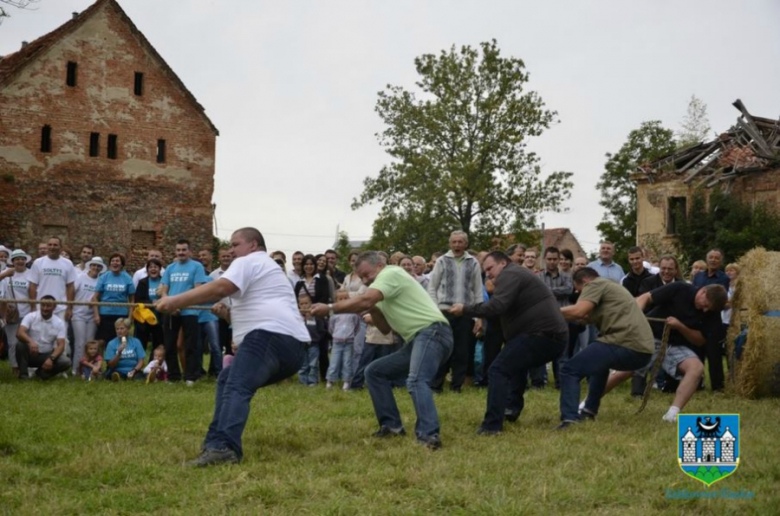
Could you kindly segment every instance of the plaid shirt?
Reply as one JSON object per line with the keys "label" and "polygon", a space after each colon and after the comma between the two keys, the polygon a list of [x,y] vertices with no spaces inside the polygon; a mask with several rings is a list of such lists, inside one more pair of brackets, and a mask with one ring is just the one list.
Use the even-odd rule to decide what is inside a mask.
{"label": "plaid shirt", "polygon": [[564,307],[569,305],[569,297],[573,291],[573,284],[571,275],[559,272],[553,276],[548,270],[543,270],[538,273],[544,282],[551,291],[558,302],[560,307]]}

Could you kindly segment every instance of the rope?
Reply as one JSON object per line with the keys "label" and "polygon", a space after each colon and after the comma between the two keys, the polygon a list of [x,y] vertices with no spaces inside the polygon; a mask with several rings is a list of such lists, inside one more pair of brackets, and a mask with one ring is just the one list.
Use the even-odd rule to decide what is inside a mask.
{"label": "rope", "polygon": [[[129,308],[133,308],[142,304],[148,308],[153,309],[155,305],[144,303],[128,303],[106,302],[94,302],[72,301],[55,301],[58,305],[81,306],[88,306]],[[0,303],[9,303],[13,304],[20,303],[32,303],[39,304],[46,301],[26,299],[20,299],[12,298],[8,299],[4,298],[0,298]],[[202,310],[212,310],[211,306],[199,306],[191,306],[181,309]]]}
{"label": "rope", "polygon": [[[646,381],[646,385],[643,395],[641,404],[635,415],[637,415],[645,409],[653,386],[654,381],[659,371],[668,348],[668,342],[671,330],[671,327],[667,324],[665,324],[663,331],[660,348],[657,356],[652,366],[650,373],[650,381]],[[648,321],[659,322],[665,322],[665,319],[647,317]]]}

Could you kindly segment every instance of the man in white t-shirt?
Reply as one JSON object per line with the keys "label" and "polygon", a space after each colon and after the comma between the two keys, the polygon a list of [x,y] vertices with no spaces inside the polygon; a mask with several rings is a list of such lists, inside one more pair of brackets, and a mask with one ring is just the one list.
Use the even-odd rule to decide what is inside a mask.
{"label": "man in white t-shirt", "polygon": [[[78,273],[70,260],[60,256],[62,245],[60,237],[52,236],[48,241],[48,254],[35,260],[30,270],[30,298],[38,300],[46,296],[51,296],[57,301],[73,301],[75,294],[74,284]],[[54,314],[66,322],[70,321],[72,314],[72,305],[59,305],[55,310]]]}
{"label": "man in white t-shirt", "polygon": [[[148,276],[148,272],[146,266],[144,266],[133,274],[132,280],[135,287],[137,287],[139,282],[144,278]],[[162,264],[162,252],[156,249],[148,250],[147,262],[152,259],[158,259]],[[161,277],[165,271],[165,267],[161,267],[160,273]]]}
{"label": "man in white t-shirt", "polygon": [[299,312],[294,294],[283,271],[267,254],[263,236],[256,228],[242,228],[232,234],[231,247],[235,259],[221,278],[177,295],[161,298],[155,305],[160,312],[170,313],[185,307],[196,305],[230,296],[232,304],[228,315],[225,305],[219,302],[215,305],[213,311],[222,317],[228,317],[232,323],[234,343],[239,346],[237,354],[230,367],[223,369],[218,379],[214,417],[205,438],[200,456],[187,464],[200,467],[225,463],[239,463],[242,457],[241,437],[248,417],[250,402],[257,389],[293,376],[299,369],[303,359],[304,343],[311,339]]}
{"label": "man in white t-shirt", "polygon": [[39,378],[46,380],[70,368],[71,362],[65,354],[65,346],[67,334],[67,326],[54,312],[56,305],[54,298],[47,294],[41,299],[40,310],[32,312],[25,316],[20,325],[17,335],[19,339],[16,348],[16,352],[20,379],[28,379],[28,367],[38,367],[36,374]]}

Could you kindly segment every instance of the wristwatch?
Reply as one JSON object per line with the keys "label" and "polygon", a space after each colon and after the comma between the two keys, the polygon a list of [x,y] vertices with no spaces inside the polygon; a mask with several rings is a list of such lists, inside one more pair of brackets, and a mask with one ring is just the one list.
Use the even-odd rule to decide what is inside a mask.
{"label": "wristwatch", "polygon": [[334,314],[333,304],[331,303],[330,303],[327,305],[329,309],[329,315],[331,318]]}
{"label": "wristwatch", "polygon": [[59,357],[55,357],[52,355],[51,354],[48,358],[53,362],[51,363],[55,363],[58,358]]}

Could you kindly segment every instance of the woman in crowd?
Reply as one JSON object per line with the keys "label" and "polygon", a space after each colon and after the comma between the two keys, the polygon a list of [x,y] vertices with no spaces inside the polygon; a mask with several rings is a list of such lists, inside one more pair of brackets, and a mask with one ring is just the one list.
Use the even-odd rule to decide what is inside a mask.
{"label": "woman in crowd", "polygon": [[294,287],[296,298],[303,292],[313,300],[313,303],[330,303],[331,298],[330,293],[330,286],[326,275],[317,274],[317,260],[313,255],[309,254],[304,256],[302,263],[302,269],[303,273],[302,278]]}
{"label": "woman in crowd", "polygon": [[328,267],[327,257],[323,254],[319,254],[315,257],[316,265],[316,273],[326,278],[328,283],[329,301],[330,303],[335,297],[335,290],[337,289],[336,282],[331,272]]}
{"label": "woman in crowd", "polygon": [[[87,306],[74,306],[71,322],[74,339],[72,363],[73,374],[81,374],[79,370],[86,343],[96,338],[97,326],[93,307]],[[95,294],[99,277],[105,270],[105,265],[100,257],[95,257],[85,264],[85,270],[84,274],[79,274],[75,282],[75,293],[74,300],[78,302],[88,302],[92,300]]]}
{"label": "woman in crowd", "polygon": [[574,260],[573,254],[571,250],[567,249],[560,249],[559,269],[560,273],[573,274],[572,268]]}
{"label": "woman in crowd", "polygon": [[[143,303],[151,309],[154,302],[159,299],[158,290],[161,284],[161,280],[162,264],[160,260],[153,258],[147,262],[146,267],[148,276],[140,280],[136,288],[135,298],[136,302]],[[164,346],[163,331],[160,315],[154,310],[153,311],[158,320],[158,324],[153,325],[146,323],[136,323],[135,334],[144,347],[151,342],[150,352],[156,349],[160,346]]]}
{"label": "woman in crowd", "polygon": [[141,343],[137,338],[129,336],[131,319],[117,318],[114,324],[116,336],[107,344],[104,360],[107,365],[105,376],[116,382],[122,379],[143,379],[143,372],[145,352]]}
{"label": "woman in crowd", "polygon": [[[20,249],[12,251],[7,263],[10,267],[6,268],[0,275],[0,292],[5,298],[22,299],[29,299],[29,270],[26,265],[32,260],[30,256]],[[31,307],[26,303],[7,303],[5,307],[0,307],[0,316],[3,316],[6,323],[5,330],[9,361],[14,376],[18,376],[18,364],[16,358],[16,345],[18,341],[17,334],[21,320],[30,313]]]}
{"label": "woman in crowd", "polygon": [[707,270],[707,263],[703,260],[698,260],[693,263],[690,276],[690,282],[692,282],[693,278],[700,272]]}
{"label": "woman in crowd", "polygon": [[[124,256],[118,252],[110,255],[108,272],[100,276],[97,283],[93,301],[109,303],[134,303],[135,288],[132,278],[124,269],[126,261]],[[124,307],[101,306],[94,308],[95,320],[98,324],[97,339],[108,342],[116,337],[115,327],[114,323],[119,319],[130,317],[132,313],[132,308]]]}

